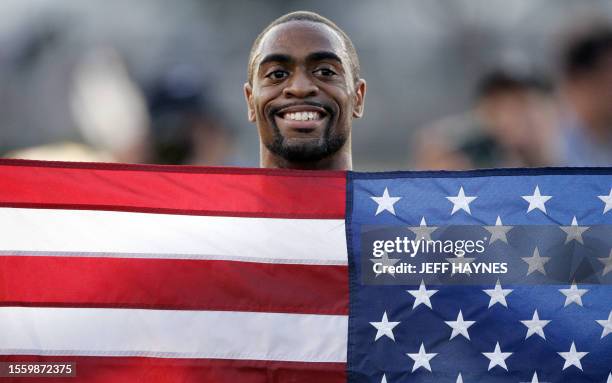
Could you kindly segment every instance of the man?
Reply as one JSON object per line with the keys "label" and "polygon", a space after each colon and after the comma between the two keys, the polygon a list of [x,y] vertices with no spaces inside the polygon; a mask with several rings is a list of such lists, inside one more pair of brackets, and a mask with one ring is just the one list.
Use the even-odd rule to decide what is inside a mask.
{"label": "man", "polygon": [[248,72],[248,82],[243,86],[247,103],[249,120],[257,125],[260,138],[260,167],[325,170],[348,170],[352,168],[351,129],[353,118],[360,118],[363,112],[366,83],[360,78],[358,57],[351,41],[345,33],[331,21],[315,13],[301,11],[287,14],[277,19],[267,26],[256,39],[250,53]]}
{"label": "man", "polygon": [[415,146],[415,167],[423,169],[437,169],[454,170],[480,168],[550,166],[555,160],[555,148],[552,144],[556,122],[556,110],[553,95],[546,80],[535,75],[498,68],[484,74],[476,84],[475,95],[473,106],[465,112],[438,120],[421,130]]}
{"label": "man", "polygon": [[562,77],[560,88],[563,108],[560,137],[560,164],[570,166],[612,166],[612,26],[606,23],[600,25],[593,23],[585,30],[576,32],[569,38],[562,56]]}

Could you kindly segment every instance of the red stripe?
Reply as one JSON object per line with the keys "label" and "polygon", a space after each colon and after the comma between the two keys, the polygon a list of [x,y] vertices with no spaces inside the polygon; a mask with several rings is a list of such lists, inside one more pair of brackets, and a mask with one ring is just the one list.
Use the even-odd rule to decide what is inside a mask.
{"label": "red stripe", "polygon": [[21,362],[75,362],[77,376],[70,378],[2,378],[2,382],[21,383],[59,382],[116,383],[133,383],[138,382],[149,383],[176,382],[187,383],[191,382],[204,383],[310,383],[314,382],[337,383],[346,383],[345,363],[312,363],[222,360],[196,359],[174,359],[127,357],[84,357],[62,356],[0,356],[0,361]]}
{"label": "red stripe", "polygon": [[348,315],[348,270],[346,266],[269,264],[231,261],[71,257],[41,256],[0,256],[0,306],[11,306],[128,307],[133,308],[179,309],[237,311],[275,312]]}
{"label": "red stripe", "polygon": [[294,171],[287,170],[201,167],[79,163],[15,160],[0,160],[0,206],[17,207],[114,210],[180,214],[301,218],[344,218],[345,201],[346,172]]}

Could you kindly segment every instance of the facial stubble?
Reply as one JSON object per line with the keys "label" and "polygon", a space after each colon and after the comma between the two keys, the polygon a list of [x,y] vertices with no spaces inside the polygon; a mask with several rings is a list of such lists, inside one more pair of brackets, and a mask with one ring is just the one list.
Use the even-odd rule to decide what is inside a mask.
{"label": "facial stubble", "polygon": [[334,118],[334,113],[328,114],[329,120],[325,126],[322,137],[309,139],[293,138],[289,139],[283,136],[274,118],[275,113],[268,113],[268,120],[272,128],[273,136],[271,141],[265,143],[266,148],[271,152],[280,157],[290,162],[306,163],[309,162],[317,162],[329,157],[339,151],[345,144],[348,138],[347,133],[342,133],[335,129]]}

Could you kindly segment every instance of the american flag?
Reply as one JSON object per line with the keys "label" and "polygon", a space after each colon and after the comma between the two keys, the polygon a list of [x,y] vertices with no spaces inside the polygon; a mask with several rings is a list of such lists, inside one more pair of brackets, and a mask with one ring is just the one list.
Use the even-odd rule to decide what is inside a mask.
{"label": "american flag", "polygon": [[[347,253],[344,220],[346,175],[341,172],[310,172],[42,162],[5,160],[0,165],[0,362],[75,362],[76,377],[50,379],[72,382],[345,382],[348,299]],[[0,382],[40,382],[41,378],[0,378]]]}
{"label": "american flag", "polygon": [[[0,361],[76,362],[76,377],[64,379],[71,382],[438,382],[612,382],[612,257],[610,253],[612,213],[612,169],[560,169],[445,172],[355,173],[66,163],[5,160],[0,165]],[[522,279],[510,285],[504,275],[484,284],[475,284],[472,276],[453,276],[448,284],[419,276],[419,283],[406,283],[399,274],[367,278],[373,256],[364,250],[373,228],[438,239],[447,228],[471,228],[487,234],[487,256],[507,260]],[[0,378],[10,382],[39,382],[40,378]],[[566,268],[554,266],[561,256],[572,257]],[[382,261],[392,265],[399,256],[385,256]]]}

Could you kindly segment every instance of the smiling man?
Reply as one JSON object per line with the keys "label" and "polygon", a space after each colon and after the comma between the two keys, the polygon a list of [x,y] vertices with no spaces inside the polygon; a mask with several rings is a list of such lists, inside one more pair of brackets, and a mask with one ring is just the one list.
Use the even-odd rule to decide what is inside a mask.
{"label": "smiling man", "polygon": [[344,32],[331,21],[315,13],[301,11],[287,14],[277,19],[265,28],[256,39],[250,53],[247,82],[244,87],[249,120],[256,123],[260,138],[260,166],[267,168],[283,168],[329,170],[348,170],[352,168],[351,138],[352,120],[362,116],[366,89],[366,82],[360,78],[358,57],[352,42]]}

